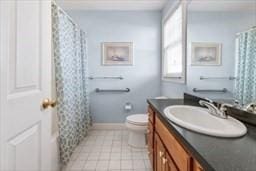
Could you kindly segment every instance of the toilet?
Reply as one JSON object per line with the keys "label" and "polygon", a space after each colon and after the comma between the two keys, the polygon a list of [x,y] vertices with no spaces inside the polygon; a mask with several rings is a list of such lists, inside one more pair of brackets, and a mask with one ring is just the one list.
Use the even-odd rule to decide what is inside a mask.
{"label": "toilet", "polygon": [[[128,117],[127,115],[125,124],[129,132],[128,143],[131,146],[137,148],[145,148],[146,146],[146,133],[148,121],[148,114],[134,114],[129,116]],[[156,99],[168,99],[167,97],[163,96],[159,97],[154,98]]]}
{"label": "toilet", "polygon": [[128,144],[133,147],[138,148],[145,148],[146,146],[146,139],[145,141],[146,136],[145,136],[147,128],[148,119],[148,115],[146,114],[132,114],[134,115],[127,116],[126,121],[125,123],[128,130],[129,131]]}

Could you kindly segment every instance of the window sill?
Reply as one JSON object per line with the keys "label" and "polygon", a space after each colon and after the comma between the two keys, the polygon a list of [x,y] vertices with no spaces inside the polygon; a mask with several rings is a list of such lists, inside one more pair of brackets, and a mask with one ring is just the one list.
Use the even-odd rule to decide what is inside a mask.
{"label": "window sill", "polygon": [[162,81],[165,82],[170,82],[174,83],[185,84],[186,82],[184,78],[184,77],[177,78],[167,77],[162,77]]}

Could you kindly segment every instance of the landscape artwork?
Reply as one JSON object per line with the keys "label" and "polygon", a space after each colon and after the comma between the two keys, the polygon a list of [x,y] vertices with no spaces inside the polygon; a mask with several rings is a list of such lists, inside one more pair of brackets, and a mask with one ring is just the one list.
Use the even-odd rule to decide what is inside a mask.
{"label": "landscape artwork", "polygon": [[192,43],[191,47],[192,49],[191,61],[191,65],[196,65],[200,66],[209,65],[221,65],[221,44],[217,43]]}
{"label": "landscape artwork", "polygon": [[129,42],[104,42],[102,45],[102,64],[105,65],[132,65],[133,63],[133,43]]}

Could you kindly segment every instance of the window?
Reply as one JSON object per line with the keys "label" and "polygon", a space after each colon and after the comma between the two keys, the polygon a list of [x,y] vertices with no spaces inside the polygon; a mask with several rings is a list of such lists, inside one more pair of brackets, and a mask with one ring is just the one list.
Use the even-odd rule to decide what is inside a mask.
{"label": "window", "polygon": [[168,18],[164,20],[163,25],[163,79],[165,80],[169,80],[171,81],[184,83],[185,81],[185,44],[186,46],[185,39],[185,12],[184,8],[185,8],[184,4],[179,4],[179,6],[174,10],[172,14],[167,17]]}

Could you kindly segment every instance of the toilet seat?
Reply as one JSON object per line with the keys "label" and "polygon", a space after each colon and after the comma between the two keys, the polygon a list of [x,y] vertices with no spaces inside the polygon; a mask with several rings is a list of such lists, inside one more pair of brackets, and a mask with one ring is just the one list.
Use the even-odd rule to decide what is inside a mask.
{"label": "toilet seat", "polygon": [[131,115],[126,118],[126,121],[131,124],[140,126],[144,126],[147,125],[148,121],[148,115],[144,114],[134,114],[136,115]]}

